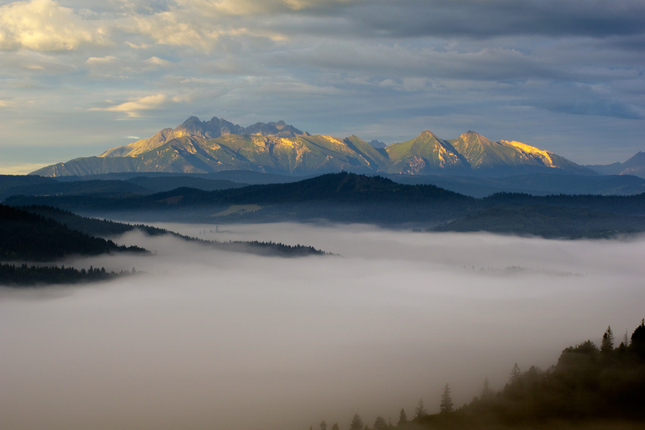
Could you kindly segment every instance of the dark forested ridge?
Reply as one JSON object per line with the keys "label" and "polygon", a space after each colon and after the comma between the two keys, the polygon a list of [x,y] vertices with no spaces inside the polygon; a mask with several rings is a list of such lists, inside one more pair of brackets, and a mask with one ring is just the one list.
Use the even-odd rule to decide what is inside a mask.
{"label": "dark forested ridge", "polygon": [[436,227],[431,231],[446,232],[473,232],[482,231],[501,234],[514,234],[536,236],[548,238],[609,238],[643,232],[645,228],[645,221],[644,217],[596,211],[584,208],[561,206],[535,205],[518,206],[512,205],[502,205],[474,212],[463,217]]}
{"label": "dark forested ridge", "polygon": [[307,221],[322,219],[338,222],[359,222],[393,224],[416,222],[437,222],[455,217],[475,204],[475,199],[430,185],[403,185],[382,177],[376,177],[346,173],[324,175],[292,183],[247,186],[242,188],[207,192],[190,188],[179,188],[172,191],[145,196],[118,197],[114,195],[100,194],[89,196],[13,196],[5,201],[9,204],[17,206],[32,205],[46,205],[99,216],[108,213],[116,213],[136,219],[143,217],[152,221],[217,222],[250,222]]}
{"label": "dark forested ridge", "polygon": [[[397,423],[387,422],[382,416],[377,417],[372,427],[365,425],[357,413],[349,424],[349,430],[388,430],[461,429],[483,430],[508,429],[583,429],[609,430],[645,428],[645,319],[634,331],[630,339],[625,338],[616,348],[611,327],[604,333],[600,347],[589,340],[563,350],[556,364],[544,371],[532,365],[527,371],[522,372],[517,364],[511,369],[509,380],[500,391],[496,392],[489,387],[488,380],[484,381],[481,392],[469,403],[457,408],[453,403],[449,384],[444,387],[438,414],[429,414],[421,400],[410,418],[402,408]],[[323,420],[318,427],[322,430],[327,430],[327,423]],[[347,427],[335,424],[330,428],[338,429]]]}
{"label": "dark forested ridge", "polygon": [[136,271],[105,272],[105,268],[95,268],[91,267],[87,270],[83,269],[79,270],[71,267],[45,266],[29,266],[26,264],[19,265],[11,264],[0,264],[0,285],[15,287],[34,286],[56,284],[68,284],[85,283],[110,280],[120,276],[129,275]]}
{"label": "dark forested ridge", "polygon": [[18,209],[54,220],[73,230],[89,235],[106,237],[118,235],[138,229],[148,236],[171,235],[180,239],[199,243],[210,248],[234,252],[244,252],[265,255],[272,255],[288,257],[294,257],[312,255],[323,255],[328,254],[311,246],[299,245],[288,245],[280,243],[252,241],[211,241],[187,236],[163,229],[141,224],[129,224],[80,216],[68,211],[45,206],[26,206]]}
{"label": "dark forested ridge", "polygon": [[430,185],[405,185],[377,176],[367,176],[343,172],[323,175],[297,182],[251,186],[217,191],[205,191],[192,188],[178,188],[174,190],[150,195],[126,195],[106,194],[51,196],[14,196],[6,200],[10,205],[47,205],[97,216],[116,214],[122,218],[153,221],[172,221],[212,223],[310,221],[324,220],[347,223],[370,223],[387,226],[413,225],[417,228],[435,229],[439,231],[485,231],[508,234],[533,235],[551,238],[595,238],[637,233],[645,231],[645,193],[627,196],[579,195],[534,196],[520,193],[499,193],[479,200]]}
{"label": "dark forested ridge", "polygon": [[[67,211],[44,206],[34,206],[19,208],[0,205],[0,261],[52,261],[74,255],[87,256],[118,252],[148,253],[145,249],[135,246],[126,247],[117,245],[111,240],[93,236],[108,236],[119,235],[137,229],[148,235],[172,235],[181,240],[193,241],[210,248],[226,251],[251,253],[265,256],[298,257],[313,255],[326,255],[327,253],[310,246],[300,245],[286,245],[281,243],[252,241],[248,242],[240,241],[217,242],[193,238],[162,229],[144,225],[132,225],[109,221],[82,217]],[[107,272],[103,269],[79,270],[70,267],[66,268],[3,264],[0,268],[0,285],[22,285],[88,282],[111,279],[119,274]]]}
{"label": "dark forested ridge", "polygon": [[52,178],[29,175],[25,176],[11,175],[0,175],[0,200],[13,195],[40,196],[87,196],[95,194],[101,194],[112,195],[116,197],[128,195],[147,195],[170,190],[180,187],[188,187],[206,190],[215,190],[244,187],[246,184],[220,179],[212,179],[205,175],[195,175],[167,174],[147,174],[153,176],[135,175],[131,177],[121,177],[117,174],[111,175],[101,175],[93,177],[74,177]]}
{"label": "dark forested ridge", "polygon": [[69,228],[52,219],[20,209],[0,204],[0,260],[9,260],[50,261],[73,255],[96,255],[115,252],[131,252],[142,253],[147,251],[136,246],[130,247],[120,246],[109,240],[95,237]]}

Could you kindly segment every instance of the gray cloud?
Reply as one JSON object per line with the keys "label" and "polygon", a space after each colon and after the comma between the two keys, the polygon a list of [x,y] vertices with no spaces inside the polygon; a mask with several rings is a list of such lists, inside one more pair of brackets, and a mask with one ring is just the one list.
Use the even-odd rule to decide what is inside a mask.
{"label": "gray cloud", "polygon": [[[642,1],[608,2],[569,0],[563,2],[457,1],[243,1],[190,0],[149,2],[138,0],[106,2],[71,0],[6,3],[2,8],[22,13],[3,14],[0,20],[0,109],[7,120],[1,126],[8,144],[42,148],[36,154],[62,153],[57,161],[98,153],[123,143],[120,135],[148,136],[165,127],[177,125],[190,115],[223,117],[244,124],[283,118],[310,132],[333,134],[367,133],[361,137],[391,142],[405,140],[428,128],[456,136],[467,129],[486,131],[488,136],[546,144],[546,149],[578,159],[575,149],[595,141],[599,135],[617,142],[615,157],[592,162],[613,162],[641,149],[639,137],[645,130],[641,114],[645,108],[645,60],[643,56]],[[593,146],[582,155],[586,157],[606,151],[605,146]],[[25,156],[15,163],[47,162]],[[543,124],[554,127],[545,134]],[[25,20],[8,19],[15,14]]]}
{"label": "gray cloud", "polygon": [[465,0],[452,1],[444,0],[415,0],[403,2],[379,0],[368,3],[359,3],[342,15],[351,21],[360,24],[357,28],[379,37],[469,37],[473,38],[524,35],[559,37],[573,36],[598,37],[644,34],[642,17],[645,13],[645,5],[637,0],[621,0],[612,2],[577,0],[556,1],[533,0],[527,1],[497,0],[484,2]]}

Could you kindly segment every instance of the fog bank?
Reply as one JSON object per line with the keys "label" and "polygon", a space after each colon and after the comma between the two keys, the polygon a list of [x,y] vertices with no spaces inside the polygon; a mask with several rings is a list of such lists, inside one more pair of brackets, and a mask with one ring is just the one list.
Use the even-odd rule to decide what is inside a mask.
{"label": "fog bank", "polygon": [[0,287],[0,427],[4,429],[208,429],[306,429],[324,419],[345,429],[356,412],[371,426],[378,413],[396,422],[402,406],[411,417],[420,397],[431,413],[437,411],[444,384],[450,383],[456,406],[477,395],[486,376],[494,389],[502,388],[515,361],[524,371],[532,364],[545,368],[554,363],[563,348],[588,339],[597,341],[610,324],[619,343],[626,328],[631,332],[645,315],[644,267],[645,241],[553,241],[475,234],[433,234],[389,231],[367,226],[318,226],[287,224],[219,226],[217,234],[213,225],[160,225],[166,228],[206,239],[229,240],[267,240],[312,246],[340,255],[287,259],[217,251],[168,237],[147,238],[135,232],[118,239],[118,243],[137,244],[157,252],[154,256],[113,256],[65,262],[80,267],[105,266],[108,271],[134,267],[147,273],[102,284],[20,291]]}

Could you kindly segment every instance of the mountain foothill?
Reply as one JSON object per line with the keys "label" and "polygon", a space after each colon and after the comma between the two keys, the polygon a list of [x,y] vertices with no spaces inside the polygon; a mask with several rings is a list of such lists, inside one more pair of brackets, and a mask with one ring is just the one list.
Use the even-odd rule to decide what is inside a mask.
{"label": "mountain foothill", "polygon": [[50,177],[100,175],[121,172],[210,173],[234,170],[244,170],[277,174],[305,176],[344,171],[368,174],[422,175],[437,173],[446,173],[458,175],[542,172],[552,171],[562,173],[594,175],[594,171],[555,154],[520,142],[507,140],[493,141],[473,131],[468,131],[455,139],[445,140],[427,130],[411,140],[388,145],[376,140],[368,142],[354,135],[344,138],[321,135],[311,135],[281,121],[255,124],[246,128],[216,117],[207,122],[193,116],[177,127],[163,129],[151,137],[110,149],[97,156],[80,158],[42,168],[31,174]]}

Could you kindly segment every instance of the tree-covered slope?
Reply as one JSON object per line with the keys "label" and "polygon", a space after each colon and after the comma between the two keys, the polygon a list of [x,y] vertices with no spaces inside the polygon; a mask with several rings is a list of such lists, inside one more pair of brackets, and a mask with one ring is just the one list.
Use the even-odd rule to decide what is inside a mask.
{"label": "tree-covered slope", "polygon": [[0,205],[0,260],[10,260],[50,261],[73,255],[95,255],[116,252],[145,252],[143,248],[119,246],[110,240],[94,237],[69,228],[52,219],[9,206]]}
{"label": "tree-covered slope", "polygon": [[575,208],[558,206],[530,205],[528,206],[499,206],[474,212],[464,217],[436,227],[433,231],[472,232],[486,232],[502,234],[509,234],[538,236],[548,238],[608,238],[623,234],[639,233],[645,231],[645,218],[597,211],[584,208]]}
{"label": "tree-covered slope", "polygon": [[241,188],[209,192],[197,192],[181,189],[149,196],[148,200],[166,200],[179,195],[183,196],[176,204],[181,205],[186,205],[198,203],[243,204],[266,204],[299,203],[313,201],[356,203],[367,202],[404,202],[417,203],[470,201],[474,199],[430,185],[406,185],[397,183],[389,179],[378,176],[367,176],[341,172],[343,173],[327,174],[293,183],[281,184],[256,185]]}
{"label": "tree-covered slope", "polygon": [[[474,396],[472,401],[460,407],[454,404],[449,384],[444,385],[438,413],[429,413],[421,399],[409,416],[402,408],[397,421],[387,421],[381,416],[377,416],[372,428],[364,424],[359,414],[355,414],[349,425],[349,430],[361,430],[367,428],[378,430],[554,430],[633,430],[645,428],[645,322],[634,330],[631,336],[616,347],[611,327],[604,333],[600,347],[588,340],[563,350],[556,364],[544,370],[534,366],[523,372],[517,364],[511,369],[508,381],[499,391],[492,390],[485,378],[481,391]],[[327,422],[321,421],[319,428],[323,430],[327,428]],[[340,428],[336,422],[331,429]]]}
{"label": "tree-covered slope", "polygon": [[185,188],[149,195],[136,195],[122,196],[107,194],[75,196],[15,196],[6,200],[11,205],[44,205],[101,216],[105,214],[117,213],[135,220],[201,222],[267,222],[327,220],[334,222],[357,222],[384,225],[403,225],[411,223],[420,228],[427,228],[446,223],[438,228],[442,231],[485,231],[508,234],[533,235],[552,238],[605,237],[645,231],[645,193],[631,196],[569,195],[534,196],[526,194],[501,193],[482,199],[472,198],[431,185],[404,185],[379,176],[369,176],[343,172],[324,175],[292,183],[256,185],[233,189],[210,191]]}
{"label": "tree-covered slope", "polygon": [[14,287],[26,287],[46,285],[87,283],[112,280],[118,277],[135,273],[135,271],[107,272],[104,267],[99,269],[91,267],[87,270],[84,269],[78,270],[72,267],[44,266],[5,264],[0,264],[0,285]]}
{"label": "tree-covered slope", "polygon": [[18,209],[55,221],[74,231],[93,236],[106,237],[117,236],[134,230],[138,230],[149,236],[171,235],[182,240],[199,243],[209,248],[232,252],[242,252],[270,256],[293,257],[300,257],[312,255],[324,255],[328,253],[306,245],[286,245],[281,243],[252,241],[232,241],[224,242],[204,240],[179,234],[171,231],[142,224],[129,224],[80,216],[68,211],[46,206],[25,206]]}

